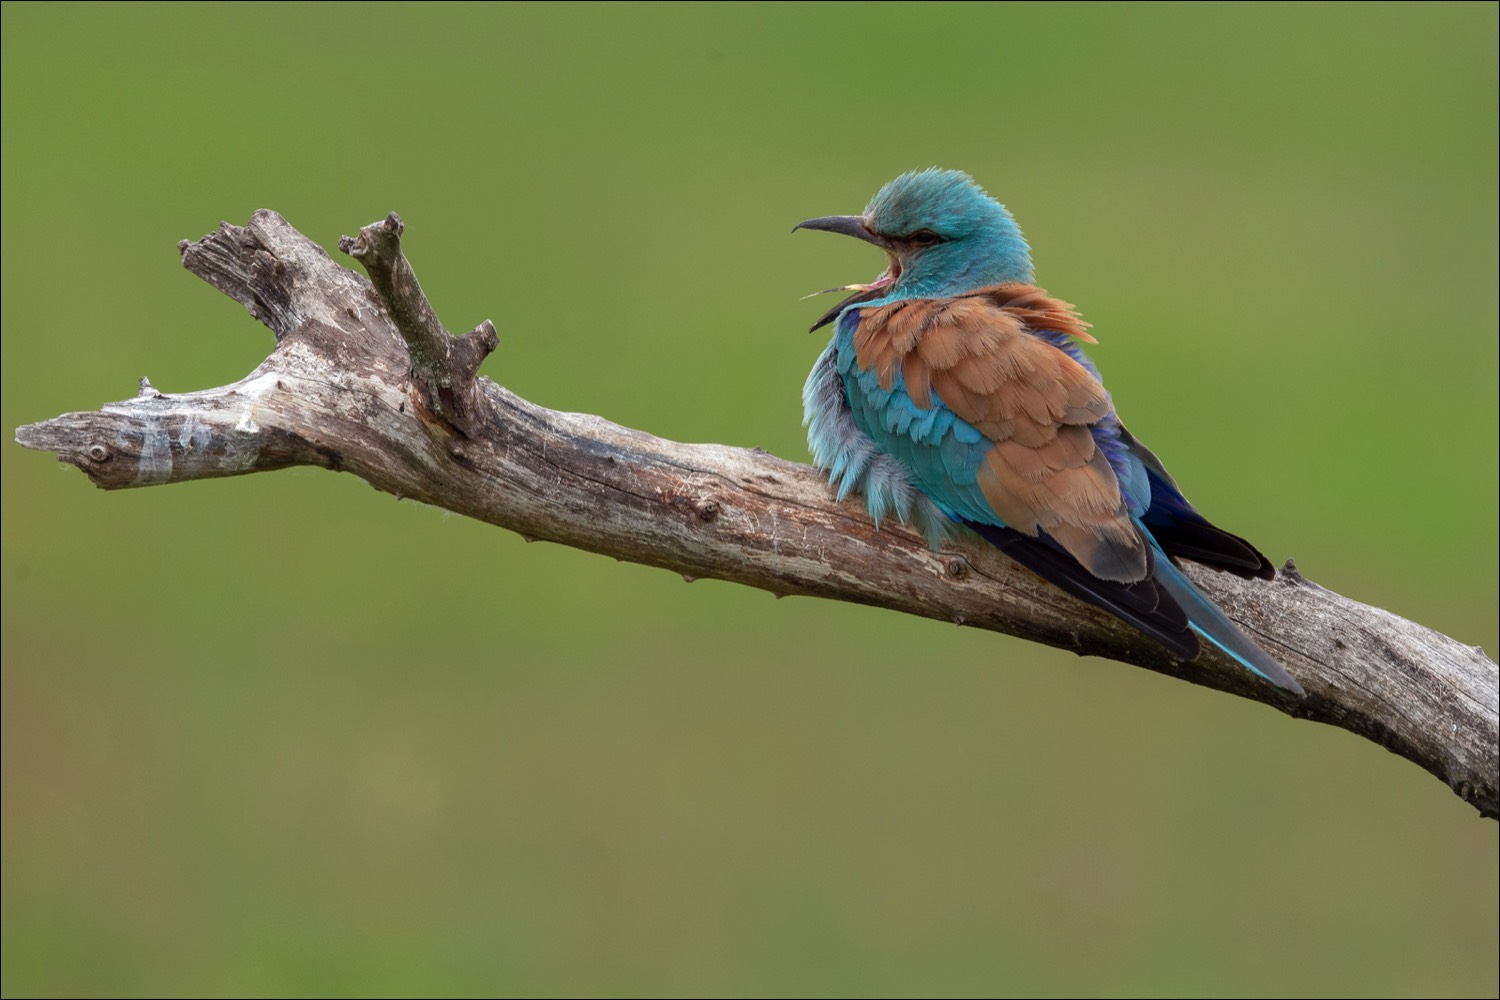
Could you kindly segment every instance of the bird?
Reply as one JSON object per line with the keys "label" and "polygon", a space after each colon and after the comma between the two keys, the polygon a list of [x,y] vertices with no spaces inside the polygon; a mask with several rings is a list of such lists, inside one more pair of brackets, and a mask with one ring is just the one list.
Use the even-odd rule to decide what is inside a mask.
{"label": "bird", "polygon": [[839,501],[859,492],[875,525],[892,517],[923,532],[934,550],[967,530],[1068,593],[1127,622],[1183,660],[1194,660],[1207,641],[1264,681],[1300,698],[1304,691],[1277,660],[1229,619],[1179,568],[1184,559],[1251,579],[1274,579],[1275,568],[1253,544],[1212,524],[1194,508],[1157,456],[1127,430],[1082,343],[1097,344],[1075,307],[1036,285],[1029,245],[1011,213],[964,172],[932,168],[904,173],[881,188],[860,215],[810,218],[793,228],[853,236],[885,251],[889,264],[874,281],[826,290],[854,292],[821,316],[810,330],[834,329],[803,387],[804,419],[815,464],[826,473]]}

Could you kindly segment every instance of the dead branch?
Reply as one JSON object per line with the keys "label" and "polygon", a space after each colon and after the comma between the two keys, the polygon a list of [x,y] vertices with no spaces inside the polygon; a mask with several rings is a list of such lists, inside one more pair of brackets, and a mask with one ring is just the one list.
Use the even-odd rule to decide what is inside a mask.
{"label": "dead branch", "polygon": [[243,228],[228,225],[180,248],[185,267],[245,306],[276,334],[276,348],[258,368],[233,385],[184,394],[160,394],[144,378],[136,398],[18,428],[15,438],[26,447],[54,452],[105,490],[143,486],[309,465],[350,472],[381,489],[540,538],[701,578],[721,578],[774,592],[852,601],[987,629],[1130,663],[1271,705],[1289,715],[1347,728],[1421,765],[1490,819],[1497,817],[1498,668],[1483,652],[1379,609],[1360,604],[1309,582],[1289,563],[1273,582],[1251,581],[1190,567],[1194,579],[1281,660],[1308,691],[1304,700],[1290,699],[1210,650],[1196,662],[1182,663],[1126,625],[1061,593],[980,542],[930,551],[919,537],[901,528],[874,529],[859,502],[835,503],[817,471],[755,450],[667,441],[590,415],[556,412],[534,405],[475,373],[498,339],[489,321],[456,339],[439,322],[400,249],[401,221],[393,215],[339,244],[371,273],[369,281],[344,268],[275,213],[261,210]]}

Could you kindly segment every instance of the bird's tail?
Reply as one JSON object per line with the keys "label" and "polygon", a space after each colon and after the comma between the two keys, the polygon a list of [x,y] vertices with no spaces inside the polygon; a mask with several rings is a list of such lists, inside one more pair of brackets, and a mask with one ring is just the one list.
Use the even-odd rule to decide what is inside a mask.
{"label": "bird's tail", "polygon": [[1186,613],[1193,630],[1246,668],[1274,685],[1299,696],[1304,695],[1304,690],[1275,659],[1228,618],[1209,598],[1204,595],[1158,547],[1155,562],[1156,579],[1178,603]]}

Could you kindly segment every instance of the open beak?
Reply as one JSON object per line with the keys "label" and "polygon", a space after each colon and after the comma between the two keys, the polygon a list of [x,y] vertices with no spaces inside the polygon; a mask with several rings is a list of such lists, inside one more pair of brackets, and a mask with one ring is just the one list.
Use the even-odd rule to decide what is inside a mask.
{"label": "open beak", "polygon": [[843,300],[826,313],[808,331],[813,332],[833,321],[848,307],[859,302],[879,298],[883,290],[894,283],[900,272],[899,264],[890,241],[872,232],[862,216],[829,216],[806,220],[794,226],[793,232],[801,229],[820,230],[854,237],[886,250],[891,265],[873,282],[868,284],[854,284],[828,289],[814,295],[837,291],[855,291],[855,294]]}

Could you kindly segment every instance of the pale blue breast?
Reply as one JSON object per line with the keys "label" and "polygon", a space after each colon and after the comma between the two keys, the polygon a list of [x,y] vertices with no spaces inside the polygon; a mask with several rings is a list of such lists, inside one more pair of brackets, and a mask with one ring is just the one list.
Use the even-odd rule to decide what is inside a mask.
{"label": "pale blue breast", "polygon": [[890,515],[923,529],[935,544],[951,531],[954,519],[1001,525],[984,499],[976,483],[977,469],[990,445],[978,431],[940,403],[926,409],[914,405],[898,374],[891,390],[882,389],[873,373],[861,371],[854,360],[853,332],[858,322],[858,310],[849,310],[838,321],[834,337],[816,363],[804,389],[804,418],[815,463],[827,471],[841,499],[851,491],[862,493],[871,516],[878,523]]}

